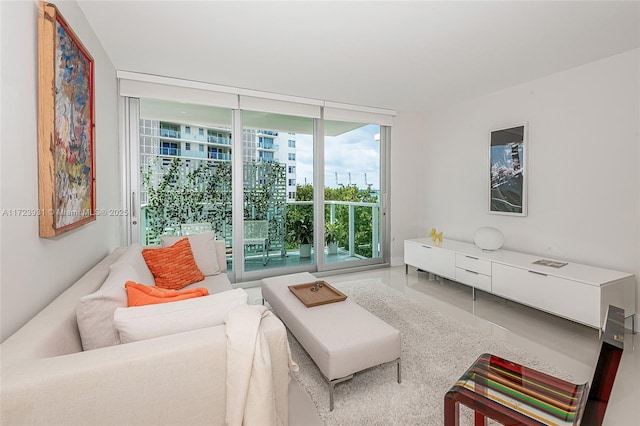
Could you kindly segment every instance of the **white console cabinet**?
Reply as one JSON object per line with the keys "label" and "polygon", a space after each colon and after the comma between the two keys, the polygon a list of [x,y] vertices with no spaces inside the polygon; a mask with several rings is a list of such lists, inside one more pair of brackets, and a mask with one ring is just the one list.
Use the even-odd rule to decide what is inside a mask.
{"label": "white console cabinet", "polygon": [[475,288],[487,292],[596,328],[601,328],[609,304],[623,308],[626,316],[632,318],[632,327],[635,331],[636,301],[636,287],[635,278],[633,274],[573,263],[557,268],[533,263],[542,257],[506,250],[484,251],[473,244],[445,239],[441,245],[432,242],[431,238],[405,239],[404,246],[406,272],[409,265],[420,269],[473,287],[475,296]]}

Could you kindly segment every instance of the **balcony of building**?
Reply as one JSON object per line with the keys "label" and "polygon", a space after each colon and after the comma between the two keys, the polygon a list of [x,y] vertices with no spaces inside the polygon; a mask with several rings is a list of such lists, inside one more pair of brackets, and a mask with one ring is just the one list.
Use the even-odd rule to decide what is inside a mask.
{"label": "balcony of building", "polygon": [[[371,203],[336,201],[325,201],[325,210],[333,224],[338,220],[337,209],[344,209],[348,211],[346,227],[347,231],[346,237],[339,241],[337,253],[329,254],[327,246],[323,247],[324,263],[331,264],[371,258],[377,258],[381,256],[379,240],[380,230],[379,216],[380,207],[378,203]],[[300,248],[287,245],[284,241],[272,242],[268,255],[269,260],[265,266],[262,249],[249,249],[245,251],[245,271],[253,271],[311,265],[315,263],[313,250],[310,257],[300,257]],[[371,211],[371,238],[366,240],[356,238],[356,221],[362,209]],[[223,231],[216,231],[216,238],[224,239],[227,247],[227,255],[228,269],[233,271],[233,237],[230,225],[225,225]],[[149,232],[145,231],[142,240],[143,245],[151,245],[159,243],[157,238],[150,238]],[[287,208],[295,208],[299,206],[312,205],[312,201],[287,201]],[[179,235],[180,225],[176,224],[165,228],[165,233],[171,235]],[[142,216],[145,220],[145,230],[149,229],[149,215],[144,204],[141,209]],[[287,228],[279,235],[288,235]],[[318,236],[324,240],[324,235]]]}

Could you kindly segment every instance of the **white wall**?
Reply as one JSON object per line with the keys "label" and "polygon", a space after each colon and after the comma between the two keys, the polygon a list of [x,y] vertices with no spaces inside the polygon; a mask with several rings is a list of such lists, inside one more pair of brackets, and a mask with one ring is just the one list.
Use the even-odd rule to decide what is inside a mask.
{"label": "white wall", "polygon": [[[39,239],[37,217],[24,217],[8,216],[5,211],[0,222],[1,340],[5,339],[26,322],[110,251],[120,244],[118,217],[98,217],[96,221],[56,238]],[[1,35],[1,102],[0,203],[1,209],[38,209],[37,113],[38,109],[37,38],[38,5],[36,1],[4,2],[0,3]],[[95,59],[96,175],[96,200],[98,209],[120,208],[120,186],[118,152],[118,111],[115,69],[85,19],[76,2],[56,2],[61,13]]]}
{"label": "white wall", "polygon": [[404,263],[404,240],[424,235],[428,225],[425,221],[422,207],[425,201],[425,194],[421,169],[428,166],[430,159],[423,155],[423,144],[425,144],[425,119],[423,115],[403,113],[399,113],[394,119],[391,137],[391,161],[390,170],[391,178],[390,199],[391,243],[391,265],[399,265]]}
{"label": "white wall", "polygon": [[[423,228],[416,229],[416,238],[432,227],[444,232],[444,237],[471,242],[476,228],[493,225],[505,234],[505,248],[561,259],[640,274],[640,156],[639,149],[640,49],[631,51],[459,104],[425,115],[425,143],[416,140],[413,145],[423,159],[419,191],[425,201],[421,214]],[[490,129],[525,121],[529,122],[529,149],[528,164],[529,192],[528,217],[512,217],[488,214],[488,133]]]}

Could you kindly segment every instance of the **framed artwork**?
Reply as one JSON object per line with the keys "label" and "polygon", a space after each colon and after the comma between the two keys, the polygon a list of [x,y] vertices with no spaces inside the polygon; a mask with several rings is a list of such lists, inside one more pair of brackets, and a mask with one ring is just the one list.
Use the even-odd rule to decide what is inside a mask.
{"label": "framed artwork", "polygon": [[38,119],[39,211],[40,237],[53,237],[95,220],[94,95],[94,60],[54,5],[40,0],[39,6],[38,33],[39,85]]}
{"label": "framed artwork", "polygon": [[490,131],[489,164],[489,209],[490,213],[507,215],[522,216],[527,216],[527,168],[526,164],[527,156],[527,124],[523,123]]}

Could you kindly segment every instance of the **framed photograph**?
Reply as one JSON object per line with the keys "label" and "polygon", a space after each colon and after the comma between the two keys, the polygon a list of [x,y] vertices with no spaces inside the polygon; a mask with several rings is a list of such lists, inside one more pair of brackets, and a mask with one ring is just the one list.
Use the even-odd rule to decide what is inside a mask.
{"label": "framed photograph", "polygon": [[527,215],[527,131],[527,124],[523,123],[490,131],[489,168],[489,213],[508,215],[523,216]]}
{"label": "framed photograph", "polygon": [[53,237],[95,220],[94,98],[94,60],[54,5],[40,0],[38,25],[39,95],[38,118],[39,209],[40,219],[39,228],[41,237]]}

